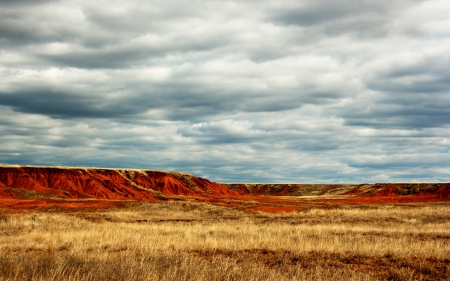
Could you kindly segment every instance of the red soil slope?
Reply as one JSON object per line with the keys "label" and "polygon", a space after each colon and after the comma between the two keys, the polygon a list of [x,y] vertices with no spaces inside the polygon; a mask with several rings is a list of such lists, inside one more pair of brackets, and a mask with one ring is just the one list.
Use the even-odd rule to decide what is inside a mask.
{"label": "red soil slope", "polygon": [[435,194],[438,198],[445,199],[450,199],[450,184],[448,184],[440,187],[436,190]]}
{"label": "red soil slope", "polygon": [[[260,211],[274,213],[284,213],[297,211],[309,204],[374,204],[420,202],[450,201],[450,183],[430,183],[360,184],[356,185],[342,184],[233,184],[223,185],[187,174],[171,172],[138,170],[86,168],[12,166],[0,166],[0,207],[17,208],[37,208],[55,206],[71,208],[99,208],[119,206],[120,202],[115,200],[145,200],[149,201],[172,200],[169,196],[184,196],[193,197],[200,201],[236,207],[251,211]],[[247,202],[251,202],[252,207],[248,207]]]}
{"label": "red soil slope", "polygon": [[95,209],[99,209],[115,207],[121,207],[120,201],[94,200],[83,200],[79,201],[75,200],[71,201],[55,200],[50,200],[42,199],[32,200],[0,198],[0,208],[27,209],[50,208],[54,207],[57,208],[80,209],[81,208]]}
{"label": "red soil slope", "polygon": [[7,186],[2,183],[0,183],[0,198],[17,198],[17,197]]}
{"label": "red soil slope", "polygon": [[18,198],[17,189],[32,191],[28,195],[38,194],[59,198],[81,199],[85,198],[119,200],[153,200],[160,195],[177,195],[203,197],[239,197],[238,193],[218,184],[186,174],[177,173],[135,170],[101,169],[91,168],[69,168],[47,167],[22,167],[2,166],[0,170],[0,198]]}
{"label": "red soil slope", "polygon": [[385,188],[384,188],[376,192],[373,196],[377,197],[382,196],[397,196],[400,194],[394,186],[390,186]]}

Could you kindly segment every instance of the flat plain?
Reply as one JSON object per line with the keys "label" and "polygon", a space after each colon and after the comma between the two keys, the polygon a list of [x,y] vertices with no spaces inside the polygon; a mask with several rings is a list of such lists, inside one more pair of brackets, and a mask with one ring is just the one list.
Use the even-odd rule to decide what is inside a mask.
{"label": "flat plain", "polygon": [[156,202],[122,202],[114,207],[104,208],[69,208],[58,206],[24,210],[5,208],[0,210],[0,280],[450,280],[450,202],[390,204],[328,204],[297,201],[298,211],[288,213],[270,213],[258,211],[252,201],[222,201],[217,204],[179,197],[175,200]]}

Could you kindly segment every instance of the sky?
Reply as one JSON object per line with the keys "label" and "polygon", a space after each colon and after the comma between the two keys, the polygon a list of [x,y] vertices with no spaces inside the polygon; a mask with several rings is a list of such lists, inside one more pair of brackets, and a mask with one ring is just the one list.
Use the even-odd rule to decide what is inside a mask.
{"label": "sky", "polygon": [[71,0],[63,1],[41,0],[0,0],[0,163],[11,164],[136,168],[179,171],[221,182],[371,183],[378,182],[450,182],[450,0],[320,0],[158,1]]}

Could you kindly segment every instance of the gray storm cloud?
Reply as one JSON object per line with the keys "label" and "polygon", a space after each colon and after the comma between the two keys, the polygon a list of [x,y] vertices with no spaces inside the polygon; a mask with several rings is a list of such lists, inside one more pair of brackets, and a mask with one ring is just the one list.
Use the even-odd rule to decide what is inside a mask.
{"label": "gray storm cloud", "polygon": [[444,0],[347,1],[167,1],[25,1],[0,1],[0,163],[152,168],[185,171],[217,181],[258,182],[337,182],[448,181],[450,161],[450,64],[448,52],[450,48],[450,4]]}

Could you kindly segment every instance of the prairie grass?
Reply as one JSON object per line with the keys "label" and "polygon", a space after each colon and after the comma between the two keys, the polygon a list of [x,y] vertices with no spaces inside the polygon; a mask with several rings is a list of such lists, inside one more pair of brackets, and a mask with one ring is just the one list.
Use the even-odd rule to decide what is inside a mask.
{"label": "prairie grass", "polygon": [[291,214],[268,214],[186,200],[182,202],[128,203],[125,208],[101,210],[81,210],[51,209],[35,211],[22,211],[0,210],[0,280],[450,280],[450,203],[439,203],[359,206],[337,205],[330,209],[309,207]]}

